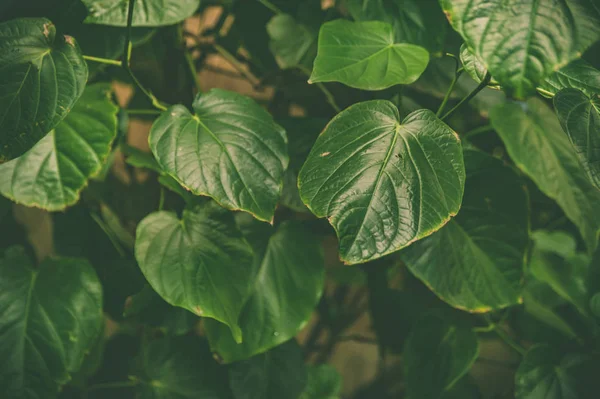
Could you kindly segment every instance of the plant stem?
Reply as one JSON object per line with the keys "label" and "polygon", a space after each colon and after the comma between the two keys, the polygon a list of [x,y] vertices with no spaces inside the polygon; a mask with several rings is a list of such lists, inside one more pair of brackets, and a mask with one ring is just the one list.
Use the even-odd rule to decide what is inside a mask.
{"label": "plant stem", "polygon": [[224,58],[239,72],[251,83],[254,88],[260,87],[260,80],[251,72],[245,68],[243,64],[232,54],[225,48],[218,44],[214,44],[215,50]]}
{"label": "plant stem", "polygon": [[278,14],[283,14],[282,10],[281,10],[276,6],[273,4],[268,0],[258,0],[258,2],[259,2],[273,12],[273,13]]}
{"label": "plant stem", "polygon": [[160,196],[159,200],[158,211],[162,211],[164,208],[165,193],[165,189],[164,186],[161,185],[160,190]]}
{"label": "plant stem", "polygon": [[156,110],[136,109],[125,109],[125,112],[130,115],[159,115],[162,113],[160,110]]}
{"label": "plant stem", "polygon": [[556,95],[555,94],[548,91],[544,89],[538,87],[537,90],[539,93],[552,98]]}
{"label": "plant stem", "polygon": [[83,58],[86,60],[99,63],[117,66],[122,66],[122,62],[117,60],[113,60],[104,58],[97,57],[84,55]]}
{"label": "plant stem", "polygon": [[459,109],[462,105],[467,103],[473,98],[482,90],[488,85],[491,79],[491,76],[488,71],[485,77],[479,85],[468,95],[464,98],[454,107],[450,111],[444,115],[441,119],[444,120],[451,116],[455,112]]}
{"label": "plant stem", "polygon": [[134,380],[130,381],[119,382],[107,383],[103,383],[94,385],[88,388],[87,391],[88,392],[95,390],[104,389],[108,389],[129,388],[134,387],[138,385],[138,381]]}
{"label": "plant stem", "polygon": [[495,129],[490,125],[484,125],[469,131],[460,137],[463,139],[468,139],[476,135],[492,131]]}
{"label": "plant stem", "polygon": [[458,80],[462,74],[462,71],[457,70],[453,79],[440,106],[436,114],[437,117],[439,118],[448,102],[455,86]]}
{"label": "plant stem", "polygon": [[484,316],[488,322],[493,328],[496,333],[506,344],[512,348],[521,355],[524,356],[527,350],[524,348],[511,337],[495,323],[492,322],[488,315]]}
{"label": "plant stem", "polygon": [[[334,110],[336,113],[340,113],[341,109],[337,103],[334,96],[333,95],[326,87],[323,83],[317,81],[316,85],[321,91],[325,96],[328,103]],[[308,77],[310,77],[311,73],[308,69],[301,66],[297,66],[298,69],[302,72]]]}
{"label": "plant stem", "polygon": [[179,39],[182,45],[184,52],[184,56],[186,60],[191,76],[195,84],[197,94],[203,92],[200,82],[198,78],[198,73],[194,61],[192,57],[192,52],[188,50],[185,40],[184,35],[183,27],[181,25],[178,31]]}

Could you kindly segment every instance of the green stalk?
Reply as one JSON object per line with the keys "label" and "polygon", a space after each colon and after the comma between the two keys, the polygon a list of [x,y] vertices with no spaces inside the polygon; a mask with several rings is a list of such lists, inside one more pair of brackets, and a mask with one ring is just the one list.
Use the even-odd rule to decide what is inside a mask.
{"label": "green stalk", "polygon": [[86,60],[94,62],[99,63],[117,66],[121,67],[122,66],[122,62],[117,60],[113,60],[104,58],[97,57],[84,55],[83,58]]}
{"label": "green stalk", "polygon": [[455,112],[463,105],[469,102],[473,98],[482,90],[488,85],[491,79],[491,75],[488,72],[485,77],[479,85],[468,95],[464,98],[454,107],[450,111],[444,115],[441,119],[444,120],[451,116]]}
{"label": "green stalk", "polygon": [[281,10],[276,6],[273,4],[268,0],[258,0],[258,1],[274,13],[277,14],[283,14],[282,10]]}

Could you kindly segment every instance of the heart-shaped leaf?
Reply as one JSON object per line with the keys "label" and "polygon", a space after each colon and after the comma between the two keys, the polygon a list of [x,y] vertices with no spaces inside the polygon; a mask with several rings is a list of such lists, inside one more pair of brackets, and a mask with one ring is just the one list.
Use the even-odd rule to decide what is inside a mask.
{"label": "heart-shaped leaf", "polygon": [[532,99],[525,103],[505,103],[493,108],[490,114],[492,124],[504,143],[511,158],[520,169],[532,179],[543,193],[557,202],[567,216],[578,228],[590,253],[596,248],[600,226],[600,191],[589,181],[573,147],[562,130],[555,115],[541,100]]}
{"label": "heart-shaped leaf", "polygon": [[84,90],[88,74],[87,65],[74,38],[67,36],[56,36],[56,27],[48,19],[17,19],[0,24],[0,162],[12,159],[24,153],[60,122],[69,112]]}
{"label": "heart-shaped leaf", "polygon": [[450,220],[459,210],[463,195],[465,175],[461,145],[458,136],[429,110],[414,111],[401,122],[396,106],[387,101],[376,100],[353,105],[335,117],[319,137],[299,175],[299,187],[301,199],[317,217],[326,217],[337,232],[341,259],[350,264],[367,262],[398,250],[435,232]]}
{"label": "heart-shaped leaf", "polygon": [[103,330],[102,287],[93,268],[85,260],[69,258],[47,258],[36,270],[22,248],[12,247],[6,251],[0,263],[0,355],[3,361],[0,365],[0,396],[4,398],[51,398],[56,396],[59,388],[70,380],[72,374],[80,369],[85,353],[90,350]]}
{"label": "heart-shaped leaf", "polygon": [[500,161],[477,150],[465,150],[467,177],[461,212],[439,231],[424,239],[413,244],[401,252],[402,257],[409,269],[441,298],[452,306],[473,312],[484,312],[517,304],[521,301],[520,287],[526,252],[529,241],[529,224],[528,197],[523,187],[523,183],[515,172]]}
{"label": "heart-shaped leaf", "polygon": [[595,68],[583,59],[578,59],[570,63],[566,66],[555,72],[546,78],[544,82],[540,85],[541,93],[547,96],[553,95],[564,89],[571,88],[580,90],[590,97],[600,94],[600,71]]}
{"label": "heart-shaped leaf", "polygon": [[200,210],[184,210],[182,220],[173,213],[164,211],[151,214],[141,221],[137,229],[135,249],[135,255],[141,270],[152,287],[168,304],[185,308],[197,315],[216,319],[228,325],[236,342],[241,342],[242,333],[238,325],[238,318],[253,283],[252,258],[252,249],[237,228],[232,214],[210,202]]}
{"label": "heart-shaped leaf", "polygon": [[[172,25],[182,21],[193,14],[198,8],[200,4],[200,0],[136,0],[134,6],[133,21],[132,26],[157,26]],[[127,25],[127,17],[129,0],[82,0],[88,10],[89,14],[85,21],[86,23],[90,23],[123,27]]]}
{"label": "heart-shaped leaf", "polygon": [[580,57],[581,53],[600,38],[600,9],[594,0],[520,0],[502,1],[476,0],[440,0],[448,19],[456,31],[461,34],[470,50],[481,60],[494,78],[508,91],[517,98],[523,98],[535,92],[536,87],[549,75],[572,60]]}
{"label": "heart-shaped leaf", "polygon": [[111,149],[111,145],[116,135],[117,127],[117,114],[118,108],[110,99],[111,89],[109,84],[97,84],[87,87],[84,93],[64,120],[26,153],[15,159],[0,165],[0,193],[18,203],[54,211],[63,209],[77,202],[81,191],[87,183],[89,178],[100,171]]}
{"label": "heart-shaped leaf", "polygon": [[319,33],[318,44],[318,51],[309,83],[337,81],[354,88],[369,90],[381,90],[397,84],[410,84],[417,80],[425,69],[429,61],[429,53],[422,47],[405,43],[395,43],[394,34],[391,25],[380,21],[352,22],[344,20],[335,20],[322,25]]}
{"label": "heart-shaped leaf", "polygon": [[594,183],[596,187],[600,188],[600,99],[595,96],[591,98],[586,95],[581,91],[576,89],[563,89],[554,98],[554,106],[560,122],[563,129],[567,134],[590,180]]}
{"label": "heart-shaped leaf", "polygon": [[281,192],[284,172],[288,164],[286,145],[287,140],[283,129],[275,123],[269,113],[249,98],[236,93],[218,89],[214,89],[197,97],[193,105],[196,115],[191,114],[184,106],[177,105],[164,112],[153,124],[149,139],[150,147],[162,169],[195,194],[209,196],[228,209],[239,209],[252,213],[258,220],[271,221]]}

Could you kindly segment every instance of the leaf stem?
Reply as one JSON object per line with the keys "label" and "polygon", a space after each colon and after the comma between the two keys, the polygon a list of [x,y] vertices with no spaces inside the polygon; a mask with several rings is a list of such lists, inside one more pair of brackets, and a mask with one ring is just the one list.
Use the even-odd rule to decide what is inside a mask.
{"label": "leaf stem", "polygon": [[158,211],[162,211],[164,208],[165,194],[165,190],[164,186],[161,185],[160,190],[160,195],[159,200]]}
{"label": "leaf stem", "polygon": [[104,383],[98,384],[91,386],[87,389],[87,392],[94,391],[92,390],[108,389],[129,388],[137,386],[140,383],[136,380],[132,380],[130,381],[116,382],[108,383]]}
{"label": "leaf stem", "polygon": [[461,136],[461,139],[468,139],[474,136],[484,133],[489,132],[494,130],[494,128],[490,125],[484,125],[473,129]]}
{"label": "leaf stem", "polygon": [[486,315],[485,317],[487,321],[493,328],[496,333],[506,344],[512,348],[521,355],[524,356],[527,350],[524,348],[511,337],[495,323],[492,322],[490,318]]}
{"label": "leaf stem", "polygon": [[537,91],[541,94],[547,96],[551,98],[552,98],[556,95],[555,94],[548,91],[539,87],[538,86]]}
{"label": "leaf stem", "polygon": [[455,112],[463,105],[469,102],[473,98],[482,90],[488,85],[491,79],[491,76],[488,71],[485,77],[479,85],[468,95],[464,98],[454,107],[443,116],[440,120],[444,120],[449,117]]}
{"label": "leaf stem", "polygon": [[281,10],[276,6],[268,0],[256,0],[260,3],[276,14],[283,14],[282,10]]}
{"label": "leaf stem", "polygon": [[439,118],[448,102],[455,86],[458,80],[462,74],[462,71],[457,70],[453,79],[450,85],[440,106],[436,114],[437,117]]}
{"label": "leaf stem", "polygon": [[94,62],[99,63],[117,66],[121,67],[122,66],[122,62],[118,60],[115,60],[97,57],[85,55],[82,57],[86,60]]}
{"label": "leaf stem", "polygon": [[125,109],[125,112],[130,115],[159,115],[163,112],[159,110],[143,109]]}
{"label": "leaf stem", "polygon": [[192,52],[188,50],[184,36],[183,26],[180,26],[179,31],[179,39],[182,44],[184,52],[184,56],[186,61],[192,78],[195,84],[196,92],[201,93],[203,92],[200,81],[198,77],[198,73],[192,56]]}
{"label": "leaf stem", "polygon": [[215,50],[224,58],[239,72],[252,84],[253,88],[259,87],[261,82],[255,75],[244,67],[244,66],[237,58],[221,45],[215,43],[214,46]]}
{"label": "leaf stem", "polygon": [[[341,109],[337,103],[333,95],[322,82],[317,82],[316,85],[324,95],[329,105],[333,108],[336,113],[340,113]],[[311,73],[308,69],[302,66],[298,66],[296,67],[308,77],[310,77]]]}

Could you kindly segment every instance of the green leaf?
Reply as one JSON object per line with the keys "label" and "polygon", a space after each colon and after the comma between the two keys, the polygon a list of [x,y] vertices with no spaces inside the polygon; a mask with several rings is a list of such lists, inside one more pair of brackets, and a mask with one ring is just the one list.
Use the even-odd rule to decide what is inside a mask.
{"label": "green leaf", "polygon": [[367,262],[398,250],[437,231],[459,211],[462,200],[465,176],[462,151],[458,136],[429,110],[414,111],[401,122],[397,109],[390,101],[374,100],[353,105],[336,116],[319,137],[299,175],[299,187],[301,198],[317,217],[326,217],[337,232],[341,259],[350,264]]}
{"label": "green leaf", "polygon": [[440,398],[445,391],[450,389],[468,372],[478,356],[479,350],[477,336],[471,329],[455,325],[433,312],[423,316],[413,328],[410,335],[405,344],[403,354],[404,374],[407,398]]}
{"label": "green leaf", "polygon": [[92,267],[85,260],[70,258],[47,258],[36,270],[22,248],[12,247],[6,251],[0,262],[0,356],[3,360],[0,366],[0,396],[4,398],[50,398],[55,397],[60,386],[64,385],[81,366],[85,354],[93,345],[103,329],[102,298],[102,287]]}
{"label": "green leaf", "polygon": [[301,394],[300,399],[339,399],[341,394],[342,384],[341,376],[335,368],[327,364],[320,364],[322,365],[308,367],[308,381],[304,392]]}
{"label": "green leaf", "polygon": [[525,103],[505,103],[493,108],[490,114],[492,124],[504,143],[510,157],[521,170],[532,179],[543,193],[557,202],[567,216],[578,228],[591,254],[596,247],[600,225],[600,209],[597,205],[600,201],[600,191],[590,183],[579,161],[576,153],[551,110],[541,100],[533,99]]}
{"label": "green leaf", "polygon": [[286,147],[287,141],[284,130],[273,121],[269,113],[249,98],[236,93],[218,89],[214,89],[197,97],[193,105],[196,115],[191,114],[184,106],[177,105],[164,112],[153,124],[149,139],[150,147],[162,169],[194,194],[210,196],[223,206],[233,210],[242,210],[252,213],[258,220],[271,221],[281,192],[283,175],[288,163]]}
{"label": "green leaf", "polygon": [[559,120],[563,129],[567,134],[589,178],[596,187],[600,189],[600,100],[598,97],[590,98],[580,90],[574,89],[564,89],[557,93],[553,100],[555,109]]}
{"label": "green leaf", "polygon": [[141,270],[152,287],[165,301],[172,305],[184,308],[198,315],[216,319],[228,325],[236,342],[241,342],[242,333],[238,325],[238,318],[253,282],[252,259],[252,250],[237,228],[231,213],[211,203],[199,210],[184,210],[182,220],[173,213],[164,211],[151,214],[141,221],[137,229],[135,251],[135,255]]}
{"label": "green leaf", "polygon": [[[152,27],[176,24],[193,15],[200,5],[200,0],[137,0],[135,2],[132,25],[137,27],[144,26]],[[88,23],[125,27],[127,24],[127,17],[129,0],[82,0],[90,13],[84,22]]]}
{"label": "green leaf", "polygon": [[307,371],[304,364],[302,351],[296,342],[292,340],[274,348],[267,352],[243,361],[232,364],[229,369],[229,381],[235,399],[278,399],[282,398],[297,399],[304,389],[307,383]]}
{"label": "green leaf", "polygon": [[88,75],[87,65],[83,58],[76,41],[70,36],[56,36],[56,27],[48,19],[17,19],[0,24],[0,162],[12,159],[24,153],[56,126],[69,112],[84,90]]}
{"label": "green leaf", "polygon": [[164,338],[150,342],[142,346],[142,352],[138,360],[139,365],[135,378],[140,381],[136,388],[137,393],[136,397],[147,399],[219,399],[228,397],[223,392],[226,385],[225,376],[221,375],[217,365],[213,360],[210,353],[200,340],[194,336]]}
{"label": "green leaf", "polygon": [[571,62],[567,65],[549,76],[541,83],[540,88],[547,92],[541,94],[556,94],[561,90],[570,88],[582,90],[589,98],[600,93],[600,71],[599,71],[583,59],[578,59]]}
{"label": "green leaf", "polygon": [[299,66],[305,69],[310,70],[317,52],[317,32],[312,30],[309,26],[299,23],[292,16],[285,14],[278,14],[270,20],[267,26],[267,31],[271,40],[269,46],[278,64],[282,69],[291,68]]}
{"label": "green leaf", "polygon": [[[470,77],[478,83],[481,83],[487,75],[488,71],[484,64],[473,54],[465,44],[461,45],[460,58],[462,65],[463,63],[464,70],[468,73]],[[500,89],[499,83],[492,78],[488,86],[496,89]]]}
{"label": "green leaf", "polygon": [[464,151],[467,177],[461,212],[439,231],[424,239],[413,244],[401,252],[402,258],[411,272],[428,286],[442,299],[454,307],[472,312],[485,312],[514,305],[521,301],[520,288],[528,243],[529,223],[528,197],[521,180],[515,172],[500,161],[477,150]]}
{"label": "green leaf", "polygon": [[29,206],[33,206],[53,211],[62,210],[78,201],[80,193],[87,184],[88,179],[99,172],[110,152],[117,130],[117,116],[118,108],[110,99],[111,89],[109,84],[100,83],[87,87],[82,96],[64,120],[26,153],[15,159],[0,165],[0,193],[14,201]]}
{"label": "green leaf", "polygon": [[239,322],[244,338],[243,344],[237,344],[224,332],[225,326],[211,320],[205,320],[205,326],[212,350],[226,363],[245,359],[264,352],[296,336],[302,327],[306,324],[321,296],[324,282],[323,252],[320,243],[312,233],[301,225],[293,222],[283,222],[274,234],[267,230],[273,230],[266,225],[252,226],[246,233],[255,250],[255,269],[258,276],[251,295],[240,316]]}
{"label": "green leaf", "polygon": [[535,92],[536,86],[552,73],[580,56],[582,52],[600,38],[600,10],[593,0],[518,0],[504,1],[474,0],[440,0],[448,19],[456,31],[461,34],[468,47],[484,64],[506,91],[518,98],[523,98]]}
{"label": "green leaf", "polygon": [[423,48],[415,45],[404,43],[395,43],[391,25],[379,21],[357,22],[352,22],[344,20],[335,20],[322,25],[319,33],[318,44],[318,51],[309,83],[324,82],[340,82],[351,87],[366,90],[381,90],[399,84],[409,84],[415,82],[424,71],[429,61],[429,53]]}

